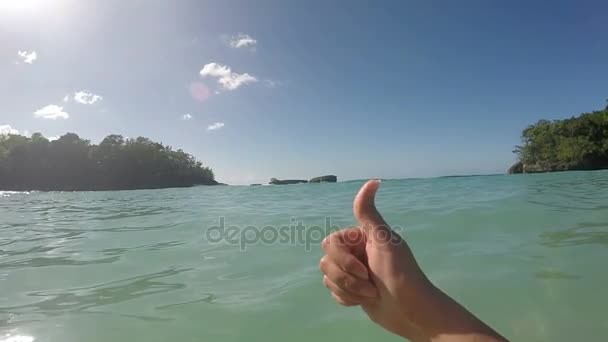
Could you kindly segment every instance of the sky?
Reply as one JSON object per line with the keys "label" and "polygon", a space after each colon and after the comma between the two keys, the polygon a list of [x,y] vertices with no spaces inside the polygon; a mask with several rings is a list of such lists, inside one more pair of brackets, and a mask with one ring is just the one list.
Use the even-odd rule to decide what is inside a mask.
{"label": "sky", "polygon": [[493,1],[320,1],[258,0],[254,1],[142,0],[0,0],[0,132],[30,134],[38,131],[51,138],[72,131],[96,144],[111,133],[131,137],[144,136],[190,153],[214,170],[217,180],[232,184],[266,183],[269,178],[306,178],[335,173],[339,179],[430,177],[448,175],[503,173],[515,161],[514,146],[519,143],[522,129],[540,119],[558,119],[605,107],[608,96],[608,27],[605,22],[608,3],[601,1]]}

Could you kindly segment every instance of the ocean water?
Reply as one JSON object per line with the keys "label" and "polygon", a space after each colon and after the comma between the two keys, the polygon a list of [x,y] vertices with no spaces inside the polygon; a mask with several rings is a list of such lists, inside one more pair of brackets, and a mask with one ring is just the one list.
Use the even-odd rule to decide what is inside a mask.
{"label": "ocean water", "polygon": [[[22,193],[0,192],[0,342],[144,341],[400,341],[369,322],[360,309],[337,307],[322,284],[318,266],[320,236],[331,227],[353,225],[352,200],[363,180],[339,183],[249,187],[241,186],[106,192],[43,192]],[[504,176],[485,176],[383,181],[376,203],[388,222],[400,228],[430,279],[507,337],[519,341],[605,341],[608,329],[608,171]],[[224,234],[219,232],[223,220]]]}

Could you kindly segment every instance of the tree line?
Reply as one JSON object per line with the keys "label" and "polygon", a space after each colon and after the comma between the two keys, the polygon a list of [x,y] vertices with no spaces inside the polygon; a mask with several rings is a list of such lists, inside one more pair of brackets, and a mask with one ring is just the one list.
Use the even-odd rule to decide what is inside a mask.
{"label": "tree line", "polygon": [[182,187],[197,185],[216,185],[213,171],[180,149],[174,150],[170,147],[143,137],[127,139],[120,135],[109,135],[97,145],[93,144],[88,140],[82,139],[75,133],[67,133],[56,140],[50,141],[38,132],[29,137],[18,135],[0,135],[0,190],[24,191],[29,190],[57,190],[63,191],[86,190],[107,190]]}
{"label": "tree line", "polygon": [[591,170],[608,168],[608,105],[604,109],[561,120],[541,120],[523,130],[521,138],[523,143],[514,150],[523,166],[523,172],[539,172],[569,170]]}

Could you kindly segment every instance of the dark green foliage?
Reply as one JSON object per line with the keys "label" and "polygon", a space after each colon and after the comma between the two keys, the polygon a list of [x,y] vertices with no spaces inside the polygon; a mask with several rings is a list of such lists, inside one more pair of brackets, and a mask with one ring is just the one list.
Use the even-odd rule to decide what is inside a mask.
{"label": "dark green foliage", "polygon": [[171,148],[142,137],[134,139],[125,139],[119,135],[109,135],[99,145],[95,145],[73,133],[67,133],[57,140],[49,141],[39,133],[35,133],[31,138],[17,135],[0,135],[0,190],[104,190],[179,187],[191,186],[200,184],[213,185],[217,184],[211,169],[203,166],[190,155],[180,150],[175,151]]}
{"label": "dark green foliage", "polygon": [[541,120],[535,124],[527,127],[522,134],[522,145],[516,147],[515,151],[523,165],[523,172],[538,172],[568,170],[587,170],[608,168],[608,106],[603,110],[586,113],[569,119],[549,121]]}

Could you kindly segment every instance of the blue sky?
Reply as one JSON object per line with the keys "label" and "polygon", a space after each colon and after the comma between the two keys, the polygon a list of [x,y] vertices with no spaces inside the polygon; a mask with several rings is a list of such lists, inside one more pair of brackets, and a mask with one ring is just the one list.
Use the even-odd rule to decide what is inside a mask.
{"label": "blue sky", "polygon": [[39,132],[51,137],[70,131],[97,142],[112,132],[129,137],[144,136],[188,151],[215,170],[218,180],[234,184],[265,182],[270,178],[306,178],[331,173],[342,179],[422,177],[457,174],[502,173],[515,160],[512,150],[525,126],[543,118],[561,118],[604,107],[608,92],[608,26],[604,25],[608,4],[600,1],[554,1],[549,5],[539,1],[253,1],[1,0],[0,9],[0,125],[4,131]]}

